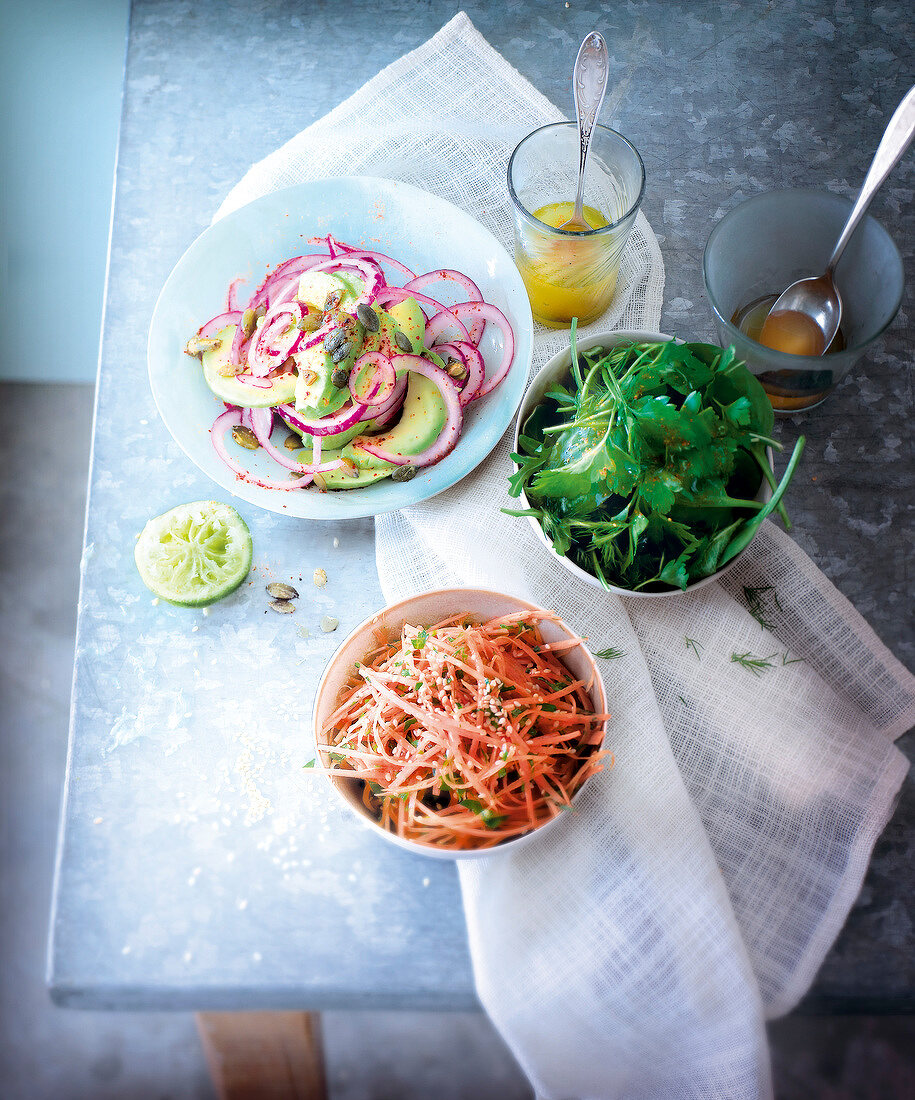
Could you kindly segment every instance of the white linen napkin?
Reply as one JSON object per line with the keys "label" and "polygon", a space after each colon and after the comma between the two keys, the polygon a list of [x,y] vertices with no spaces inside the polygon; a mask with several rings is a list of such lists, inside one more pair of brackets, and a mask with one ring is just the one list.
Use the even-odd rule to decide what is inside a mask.
{"label": "white linen napkin", "polygon": [[[543,1098],[758,1098],[772,1093],[763,1019],[789,1011],[808,988],[861,886],[873,844],[887,821],[908,763],[892,742],[915,721],[915,681],[797,546],[774,525],[766,523],[742,560],[719,584],[663,601],[621,600],[578,582],[551,561],[524,520],[505,516],[509,445],[507,438],[477,471],[434,500],[377,520],[377,562],[384,594],[390,601],[421,590],[460,584],[494,587],[554,608],[598,649],[613,645],[626,655],[601,665],[614,718],[607,734],[616,765],[596,778],[561,826],[521,851],[459,866],[475,976],[480,999]],[[228,196],[217,217],[265,192],[315,177],[367,173],[408,181],[466,208],[510,247],[511,225],[504,185],[507,158],[520,136],[563,115],[489,46],[462,12],[428,42],[386,69],[345,102],[254,167]],[[640,213],[624,261],[616,304],[592,327],[658,330],[664,267],[654,234]],[[538,369],[569,337],[537,326],[532,370]],[[731,660],[731,653],[775,656],[776,665],[757,678]],[[743,586],[760,588],[770,630],[760,626],[747,607]]]}

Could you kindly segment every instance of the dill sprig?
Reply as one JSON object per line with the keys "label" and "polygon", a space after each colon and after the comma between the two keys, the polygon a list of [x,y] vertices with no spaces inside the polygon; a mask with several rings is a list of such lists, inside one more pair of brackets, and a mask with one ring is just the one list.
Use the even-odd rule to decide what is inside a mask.
{"label": "dill sprig", "polygon": [[768,620],[771,612],[766,603],[770,601],[779,612],[783,614],[783,609],[780,603],[774,586],[769,585],[755,587],[743,586],[744,597],[751,616],[760,624],[761,628],[770,630],[774,629],[774,624]]}
{"label": "dill sprig", "polygon": [[766,657],[760,657],[749,652],[739,653],[733,652],[730,658],[732,663],[737,663],[755,676],[760,676],[762,672],[774,666],[774,661],[778,654],[773,654]]}
{"label": "dill sprig", "polygon": [[595,651],[594,655],[600,658],[608,660],[613,660],[621,658],[625,656],[625,652],[617,648],[611,646],[599,651]]}
{"label": "dill sprig", "polygon": [[689,637],[685,637],[686,648],[693,651],[700,662],[701,660],[701,651],[704,650],[704,645],[695,639]]}

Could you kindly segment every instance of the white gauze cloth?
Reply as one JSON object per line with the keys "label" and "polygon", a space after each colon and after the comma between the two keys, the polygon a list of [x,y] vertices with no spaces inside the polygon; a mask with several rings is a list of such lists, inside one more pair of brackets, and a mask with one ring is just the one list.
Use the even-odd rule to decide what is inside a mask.
{"label": "white gauze cloth", "polygon": [[[789,1011],[806,991],[858,893],[875,840],[887,821],[908,763],[892,742],[915,721],[915,681],[804,554],[776,526],[766,523],[740,563],[719,584],[663,601],[621,600],[574,579],[550,559],[524,520],[507,517],[508,437],[476,472],[434,500],[377,520],[377,564],[386,598],[451,585],[489,586],[555,609],[599,650],[612,645],[626,655],[601,664],[613,718],[606,737],[616,763],[593,780],[560,826],[519,852],[459,865],[478,995],[540,1095],[546,1098],[758,1098],[772,1094],[764,1019]],[[563,116],[484,41],[461,13],[430,41],[385,70],[340,106],[251,169],[227,199],[218,216],[264,193],[305,180],[348,173],[381,175],[413,183],[464,208],[510,246],[512,229],[504,180],[508,156],[524,133]],[[592,327],[658,330],[664,266],[654,234],[641,213],[626,252],[615,306]],[[536,328],[532,371],[567,344],[568,335]],[[742,587],[773,587],[763,598],[769,630],[749,614]],[[743,651],[774,658],[775,665],[758,678],[729,658]]]}

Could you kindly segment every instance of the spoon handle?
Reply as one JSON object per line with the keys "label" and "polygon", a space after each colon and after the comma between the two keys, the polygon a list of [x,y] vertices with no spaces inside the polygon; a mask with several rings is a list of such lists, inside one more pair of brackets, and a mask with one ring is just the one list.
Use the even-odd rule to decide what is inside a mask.
{"label": "spoon handle", "polygon": [[877,191],[905,152],[915,136],[915,86],[913,86],[898,106],[885,131],[867,174],[856,202],[826,267],[826,273],[831,276],[849,240]]}
{"label": "spoon handle", "polygon": [[593,129],[607,86],[609,66],[608,50],[603,36],[598,31],[592,31],[585,38],[580,47],[574,67],[573,90],[580,135],[580,157],[578,187],[575,203],[575,216],[578,220],[582,220],[583,194],[585,173]]}

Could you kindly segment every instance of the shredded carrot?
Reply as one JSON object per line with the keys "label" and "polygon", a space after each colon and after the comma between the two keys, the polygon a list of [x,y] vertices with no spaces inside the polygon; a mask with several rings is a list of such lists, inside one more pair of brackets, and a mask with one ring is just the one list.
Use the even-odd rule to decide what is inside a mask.
{"label": "shredded carrot", "polygon": [[488,848],[533,829],[568,807],[585,780],[613,759],[599,748],[608,714],[595,714],[588,693],[592,683],[577,679],[556,655],[581,643],[577,637],[547,645],[537,623],[554,615],[524,611],[479,624],[466,615],[456,615],[428,628],[405,626],[398,641],[387,641],[376,632],[376,646],[357,667],[337,707],[324,724],[317,746],[323,763],[333,774],[362,781],[362,802],[384,829],[418,842],[446,849]]}

